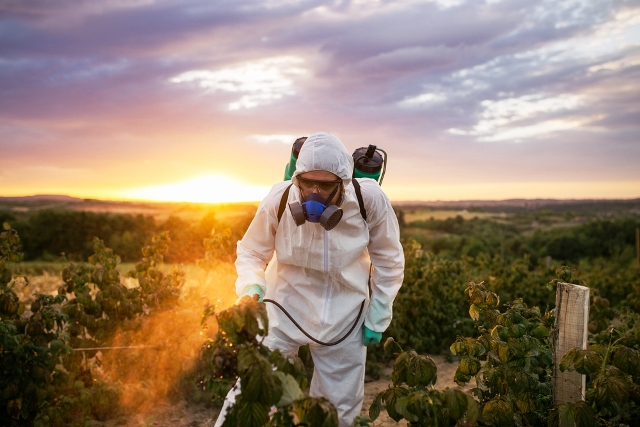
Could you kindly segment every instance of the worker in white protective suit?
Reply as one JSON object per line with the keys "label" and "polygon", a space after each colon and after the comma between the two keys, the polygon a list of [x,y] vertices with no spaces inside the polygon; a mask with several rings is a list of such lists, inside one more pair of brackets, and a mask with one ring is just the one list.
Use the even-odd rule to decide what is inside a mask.
{"label": "worker in white protective suit", "polygon": [[[340,427],[349,426],[360,413],[364,395],[366,345],[379,343],[392,318],[392,303],[403,281],[404,259],[397,220],[389,200],[374,179],[358,179],[367,219],[363,218],[352,180],[354,162],[341,141],[330,133],[316,133],[309,136],[300,151],[292,180],[275,184],[262,202],[247,232],[237,246],[237,294],[276,302],[296,320],[300,327],[296,326],[276,304],[266,304],[270,327],[264,342],[271,350],[279,349],[283,354],[295,355],[301,345],[309,344],[315,368],[310,387],[310,396],[325,396],[337,409]],[[343,213],[336,226],[329,231],[320,223],[308,220],[301,225],[291,212],[314,195],[323,197],[326,206],[335,205]],[[222,425],[226,411],[234,402],[233,389],[226,401],[216,425]],[[287,208],[279,220],[279,207],[286,196]],[[368,287],[370,266],[373,265],[372,281]],[[344,337],[338,345],[324,345],[317,342],[334,343]]]}

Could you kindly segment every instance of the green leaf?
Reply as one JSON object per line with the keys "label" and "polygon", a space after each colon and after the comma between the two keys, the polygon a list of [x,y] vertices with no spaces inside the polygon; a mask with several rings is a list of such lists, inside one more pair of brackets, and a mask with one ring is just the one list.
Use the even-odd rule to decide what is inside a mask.
{"label": "green leaf", "polygon": [[369,416],[373,422],[374,421],[378,418],[382,408],[382,393],[379,393],[375,398],[371,405],[369,409]]}
{"label": "green leaf", "polygon": [[482,413],[482,419],[485,423],[492,424],[496,426],[512,426],[514,421],[513,419],[514,415],[513,409],[509,403],[506,400],[496,397],[487,402],[484,407]]}
{"label": "green leaf", "polygon": [[602,365],[603,360],[602,356],[598,353],[594,351],[590,350],[581,350],[578,352],[579,356],[574,357],[574,367],[577,372],[582,374],[591,375],[599,371]]}
{"label": "green leaf", "polygon": [[496,325],[491,331],[491,339],[496,342],[502,344],[502,343],[506,343],[506,341],[508,337],[508,328],[504,328],[506,327],[500,325]]}
{"label": "green leaf", "polygon": [[535,390],[537,386],[537,382],[530,374],[518,367],[506,370],[506,377],[507,383],[512,391],[516,393],[520,393]]}
{"label": "green leaf", "polygon": [[473,343],[471,347],[471,351],[469,351],[469,356],[476,357],[484,355],[486,353],[486,349],[485,347],[480,340],[473,340]]}
{"label": "green leaf", "polygon": [[471,380],[471,376],[460,371],[460,367],[458,367],[454,376],[454,380],[458,385],[463,386],[468,382]]}
{"label": "green leaf", "polygon": [[424,397],[424,392],[420,391],[409,394],[408,396],[397,399],[395,405],[395,409],[397,413],[412,423],[418,422],[423,418],[425,414],[428,414],[428,403]]}
{"label": "green leaf", "polygon": [[275,371],[274,375],[280,382],[282,389],[282,395],[280,399],[276,405],[280,407],[285,406],[292,404],[296,400],[304,399],[306,397],[300,388],[296,379],[292,376],[279,371]]}
{"label": "green leaf", "polygon": [[62,341],[55,339],[50,342],[50,347],[51,351],[54,355],[59,353],[63,353],[67,351],[67,346]]}
{"label": "green leaf", "polygon": [[455,341],[450,347],[450,352],[454,355],[459,355],[464,353],[465,348],[464,344],[460,341]]}
{"label": "green leaf", "polygon": [[453,419],[457,421],[463,417],[467,409],[468,401],[468,395],[464,391],[447,388],[444,392],[444,398],[445,406],[448,410],[449,414]]}
{"label": "green leaf", "polygon": [[450,346],[450,350],[453,355],[465,355],[474,357],[479,356],[485,353],[486,351],[482,343],[475,339],[467,337],[463,338],[459,338]]}
{"label": "green leaf", "polygon": [[499,305],[500,301],[499,297],[496,293],[492,292],[487,292],[485,296],[485,303],[489,306],[493,306],[497,307]]}
{"label": "green leaf", "polygon": [[507,346],[509,350],[509,359],[515,358],[519,358],[524,357],[527,352],[527,345],[526,341],[522,338],[509,338]]}
{"label": "green leaf", "polygon": [[308,398],[294,402],[294,410],[300,421],[299,425],[306,425],[310,427],[338,427],[338,418],[336,409],[326,398],[322,397],[318,398]]}
{"label": "green leaf", "polygon": [[596,427],[596,411],[586,402],[579,402],[562,405],[560,406],[558,415],[559,419],[559,425],[581,427]]}
{"label": "green leaf", "polygon": [[524,413],[528,413],[532,412],[536,410],[536,405],[534,400],[531,394],[527,393],[521,393],[514,396],[514,401],[519,412]]}
{"label": "green leaf", "polygon": [[245,401],[239,396],[237,403],[231,408],[230,414],[227,417],[223,426],[243,427],[262,427],[269,422],[269,413],[270,407],[266,405],[257,402]]}
{"label": "green leaf", "polygon": [[612,364],[619,369],[624,372],[631,375],[636,376],[640,375],[640,357],[638,351],[625,346],[619,346],[615,351],[613,357]]}
{"label": "green leaf", "polygon": [[242,390],[242,396],[248,401],[256,401],[270,406],[276,404],[280,399],[283,392],[281,384],[276,377],[269,361],[255,350],[251,350],[241,347],[238,353],[238,372],[241,378]]}
{"label": "green leaf", "polygon": [[519,338],[526,334],[527,330],[526,326],[523,324],[514,324],[509,327],[509,332],[511,336],[515,338]]}
{"label": "green leaf", "polygon": [[406,383],[406,376],[407,370],[409,363],[409,357],[407,352],[402,352],[396,359],[394,363],[391,377],[394,385],[398,386],[403,383]]}
{"label": "green leaf", "polygon": [[479,415],[479,408],[477,403],[470,394],[465,393],[467,399],[466,412],[466,426],[475,426],[477,422]]}
{"label": "green leaf", "polygon": [[373,420],[367,417],[357,416],[356,416],[352,425],[354,427],[370,427],[372,424]]}
{"label": "green leaf", "polygon": [[396,355],[402,353],[402,349],[398,343],[397,343],[393,337],[388,337],[384,344],[384,350],[387,355]]}
{"label": "green leaf", "polygon": [[630,390],[630,384],[619,370],[614,367],[609,367],[602,373],[597,376],[593,383],[595,392],[595,399],[598,404],[602,406],[607,406],[625,401],[628,398]]}
{"label": "green leaf", "polygon": [[459,369],[461,373],[471,376],[475,376],[478,372],[480,370],[481,364],[479,360],[466,356],[464,356],[460,361]]}
{"label": "green leaf", "polygon": [[500,311],[495,309],[486,309],[484,312],[485,318],[490,325],[494,325],[497,324],[497,320],[500,314]]}
{"label": "green leaf", "polygon": [[582,401],[574,404],[575,410],[575,417],[576,427],[596,427],[596,413],[593,407],[586,402]]}
{"label": "green leaf", "polygon": [[575,346],[562,356],[559,367],[561,372],[569,371],[573,371],[575,369],[574,366],[575,361],[580,357],[580,353],[581,349]]}
{"label": "green leaf", "polygon": [[549,329],[547,328],[542,324],[538,324],[531,330],[530,335],[542,342],[544,341],[544,339],[548,338],[550,334]]}
{"label": "green leaf", "polygon": [[308,381],[306,377],[306,370],[300,357],[296,355],[284,357],[277,348],[269,354],[269,361],[277,370],[290,375],[296,379],[300,388],[305,389],[308,385]]}
{"label": "green leaf", "polygon": [[245,346],[241,346],[238,350],[237,357],[237,368],[238,372],[244,373],[248,371],[254,364],[259,363],[260,355],[256,352],[249,349]]}
{"label": "green leaf", "polygon": [[429,357],[419,355],[413,350],[407,352],[403,352],[396,360],[393,367],[392,378],[394,385],[398,385],[406,382],[410,387],[421,386],[425,387],[435,382],[436,378],[437,368],[435,362]]}
{"label": "green leaf", "polygon": [[505,344],[499,344],[498,347],[498,355],[499,359],[502,364],[506,364],[510,359],[511,355],[509,350],[509,346]]}
{"label": "green leaf", "polygon": [[252,400],[271,406],[276,404],[281,399],[283,392],[282,386],[277,380],[271,368],[265,369],[254,368],[250,371],[249,375],[242,377],[242,393]]}
{"label": "green leaf", "polygon": [[469,314],[472,319],[476,321],[479,320],[481,312],[480,308],[476,305],[475,304],[471,304],[469,311]]}
{"label": "green leaf", "polygon": [[396,410],[396,402],[398,399],[408,395],[410,391],[404,387],[391,387],[383,392],[383,397],[384,405],[390,418],[396,421],[400,421],[403,417]]}

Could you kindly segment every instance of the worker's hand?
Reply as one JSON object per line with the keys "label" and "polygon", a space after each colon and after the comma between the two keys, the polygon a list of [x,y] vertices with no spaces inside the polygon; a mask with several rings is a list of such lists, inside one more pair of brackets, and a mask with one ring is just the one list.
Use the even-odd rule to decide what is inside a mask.
{"label": "worker's hand", "polygon": [[363,325],[363,342],[365,346],[376,344],[380,343],[382,337],[382,333],[373,331]]}
{"label": "worker's hand", "polygon": [[244,288],[241,294],[237,300],[236,300],[235,304],[239,304],[243,302],[241,301],[246,298],[250,298],[258,302],[263,302],[263,293],[262,289],[259,285],[255,284],[253,285],[249,285]]}

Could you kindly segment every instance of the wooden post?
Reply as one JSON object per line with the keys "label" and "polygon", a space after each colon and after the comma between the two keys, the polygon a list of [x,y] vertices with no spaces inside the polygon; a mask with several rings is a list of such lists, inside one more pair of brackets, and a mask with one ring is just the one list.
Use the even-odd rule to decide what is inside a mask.
{"label": "wooden post", "polygon": [[586,377],[574,371],[561,372],[559,367],[562,356],[574,347],[585,349],[587,345],[589,313],[589,288],[577,285],[565,283],[558,283],[556,297],[553,361],[554,365],[553,392],[553,399],[554,405],[576,402],[585,399]]}

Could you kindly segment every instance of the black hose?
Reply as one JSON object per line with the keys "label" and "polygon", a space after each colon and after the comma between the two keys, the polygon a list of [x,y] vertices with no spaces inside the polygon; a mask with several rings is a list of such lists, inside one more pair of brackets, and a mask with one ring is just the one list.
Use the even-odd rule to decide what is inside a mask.
{"label": "black hose", "polygon": [[269,299],[264,299],[263,302],[268,302],[273,304],[279,308],[293,323],[303,334],[313,341],[321,345],[328,346],[333,346],[338,344],[345,340],[354,330],[363,311],[364,305],[366,300],[362,302],[358,315],[349,331],[341,338],[336,341],[331,343],[327,343],[320,341],[313,337],[300,326],[297,322],[284,307],[277,302],[273,300]]}

